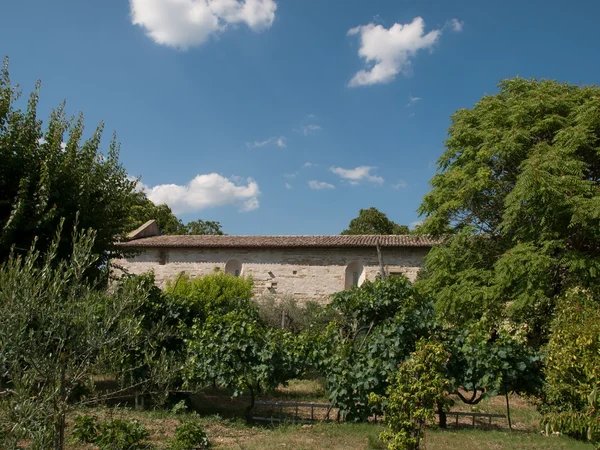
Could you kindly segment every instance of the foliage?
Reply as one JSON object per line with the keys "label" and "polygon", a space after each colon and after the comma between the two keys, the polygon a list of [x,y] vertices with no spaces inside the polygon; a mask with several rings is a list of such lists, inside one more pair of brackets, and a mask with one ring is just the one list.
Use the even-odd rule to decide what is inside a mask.
{"label": "foliage", "polygon": [[100,424],[99,431],[99,435],[95,443],[101,450],[112,450],[116,449],[123,450],[143,450],[151,448],[150,444],[143,442],[150,436],[144,425],[134,419],[128,421],[120,419],[111,419]]}
{"label": "foliage", "polygon": [[600,392],[600,310],[598,301],[586,290],[573,288],[558,303],[556,314],[552,324],[550,339],[546,349],[547,357],[545,370],[546,382],[544,387],[545,399],[544,409],[547,413],[544,422],[554,430],[577,437],[600,443],[600,402],[598,396]]}
{"label": "foliage", "polygon": [[186,234],[195,235],[222,235],[224,234],[221,228],[221,224],[216,221],[206,221],[198,219],[198,220],[188,222],[185,227],[186,229]]}
{"label": "foliage", "polygon": [[198,320],[192,327],[188,341],[188,356],[186,364],[186,377],[189,386],[203,386],[213,383],[233,390],[234,395],[239,395],[245,390],[249,390],[251,401],[246,413],[246,419],[250,421],[250,412],[253,407],[256,393],[266,389],[271,389],[301,374],[305,357],[302,353],[302,347],[294,345],[298,342],[293,334],[266,327],[260,322],[257,307],[243,300],[234,308],[224,313],[217,309],[212,310],[203,323]]}
{"label": "foliage", "polygon": [[122,385],[136,385],[138,392],[149,392],[153,395],[155,403],[162,404],[167,398],[169,389],[181,387],[181,369],[185,356],[185,324],[191,325],[193,317],[187,304],[177,297],[163,292],[155,284],[154,274],[150,272],[142,275],[126,275],[115,282],[113,289],[116,296],[137,286],[148,294],[138,302],[135,314],[139,324],[136,340],[140,345],[133,346],[118,360],[114,360],[114,366],[106,369],[117,376]]}
{"label": "foliage", "polygon": [[387,442],[389,450],[420,450],[424,434],[425,423],[435,421],[435,407],[440,404],[447,404],[449,401],[446,394],[448,382],[445,376],[449,356],[443,345],[434,341],[421,339],[417,344],[415,352],[411,353],[409,360],[401,364],[391,383],[388,396],[385,398],[372,394],[369,401],[377,403],[386,402],[385,413],[385,422],[388,429],[380,437]]}
{"label": "foliage", "polygon": [[175,435],[169,446],[169,450],[179,450],[206,449],[210,448],[209,440],[203,428],[197,423],[191,420],[187,420],[180,423],[175,430]]}
{"label": "foliage", "polygon": [[[89,139],[82,141],[84,126],[83,114],[67,119],[64,103],[51,112],[44,132],[37,116],[40,82],[30,96],[25,111],[15,108],[21,92],[11,85],[7,58],[0,73],[0,261],[6,260],[12,248],[24,254],[36,238],[36,247],[43,253],[50,247],[56,229],[62,219],[70,227],[77,221],[83,229],[92,228],[97,230],[92,251],[98,256],[88,271],[98,276],[110,257],[121,256],[122,250],[113,244],[128,230],[129,210],[135,198],[135,181],[129,180],[126,171],[119,162],[119,146],[114,135],[106,155],[100,151],[103,123],[98,126]],[[69,256],[72,245],[71,236],[63,236],[56,250],[57,260]]]}
{"label": "foliage", "polygon": [[191,279],[187,273],[181,273],[173,280],[167,280],[166,293],[180,299],[181,303],[189,309],[189,316],[203,320],[212,314],[216,315],[220,312],[225,313],[239,307],[246,308],[251,306],[253,281],[249,278],[238,277],[220,272]]}
{"label": "foliage", "polygon": [[33,246],[25,256],[13,253],[0,268],[0,393],[0,419],[9,423],[12,436],[31,439],[33,447],[63,449],[65,416],[72,406],[76,390],[84,383],[91,383],[91,378],[100,368],[120,359],[138,343],[136,339],[139,324],[134,315],[140,300],[148,294],[138,285],[130,285],[111,298],[94,288],[85,278],[86,270],[96,261],[93,253],[95,232],[89,231],[74,231],[71,239],[73,246],[70,258],[58,260],[58,249],[61,235],[60,229],[44,256]]}
{"label": "foliage", "polygon": [[149,438],[149,433],[143,424],[136,420],[108,419],[101,422],[94,416],[85,415],[77,418],[73,428],[73,437],[77,442],[86,444],[88,443],[97,445],[100,450],[145,450],[150,449],[153,447],[145,441]]}
{"label": "foliage", "polygon": [[[466,404],[477,404],[485,397],[514,392],[533,394],[538,394],[542,383],[541,371],[542,359],[539,352],[528,346],[511,331],[507,330],[493,331],[492,335],[480,329],[474,329],[436,331],[436,336],[444,342],[446,350],[452,355],[447,365],[447,376],[449,380],[449,391],[457,394]],[[471,394],[466,396],[462,394],[461,390]]]}
{"label": "foliage", "polygon": [[329,325],[327,331],[319,337],[310,356],[319,370],[325,375],[331,402],[340,409],[348,421],[363,420],[374,413],[381,413],[379,409],[368,404],[368,395],[372,392],[383,395],[388,385],[388,378],[395,372],[397,365],[407,357],[420,337],[426,335],[432,326],[432,305],[427,299],[418,295],[406,277],[390,277],[385,280],[367,281],[360,287],[334,294],[330,308],[339,314],[340,318]]}
{"label": "foliage", "polygon": [[516,78],[501,81],[499,94],[485,96],[471,109],[462,109],[453,114],[445,151],[438,161],[438,171],[431,181],[432,189],[424,198],[419,211],[427,217],[418,232],[447,237],[444,247],[436,248],[428,255],[422,287],[431,294],[441,293],[436,307],[439,320],[455,326],[482,319],[499,323],[506,319],[526,327],[530,344],[538,346],[546,340],[556,298],[574,285],[598,291],[600,271],[600,106],[598,99],[600,88],[593,86],[574,86],[551,81]]}
{"label": "foliage", "polygon": [[409,228],[405,225],[400,225],[388,219],[387,215],[373,207],[366,209],[361,209],[358,216],[350,221],[349,228],[340,233],[343,235],[396,235],[409,234]]}
{"label": "foliage", "polygon": [[173,213],[169,206],[165,204],[156,205],[148,198],[144,192],[136,192],[135,201],[130,209],[128,230],[133,230],[150,220],[155,220],[163,234],[172,235],[223,235],[220,223],[215,221],[205,221],[201,220],[191,221],[185,224],[178,218]]}
{"label": "foliage", "polygon": [[74,421],[71,434],[74,440],[79,443],[93,443],[97,440],[99,433],[99,424],[96,416],[89,415],[85,414],[77,417]]}
{"label": "foliage", "polygon": [[296,333],[311,329],[324,331],[327,325],[335,316],[335,311],[328,308],[315,301],[307,301],[300,303],[292,296],[285,296],[278,298],[273,295],[267,294],[255,300],[259,310],[259,315],[262,322],[273,328],[281,328],[283,314],[284,316],[284,329]]}

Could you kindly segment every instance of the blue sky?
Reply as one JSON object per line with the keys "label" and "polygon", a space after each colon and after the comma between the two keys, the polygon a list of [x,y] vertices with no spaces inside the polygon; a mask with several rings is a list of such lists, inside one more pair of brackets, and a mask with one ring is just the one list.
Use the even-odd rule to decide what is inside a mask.
{"label": "blue sky", "polygon": [[38,77],[42,80],[40,112],[43,117],[64,98],[71,114],[83,111],[89,131],[101,120],[106,121],[105,143],[114,129],[121,144],[121,159],[131,176],[140,176],[151,200],[167,202],[183,220],[218,220],[229,234],[338,234],[362,208],[377,207],[398,223],[409,224],[419,220],[416,211],[440,156],[452,112],[472,105],[484,94],[495,92],[498,79],[517,76],[556,79],[573,83],[598,84],[600,76],[600,2],[580,0],[576,2],[553,1],[295,0],[108,0],[101,2],[74,0],[21,0],[3,3],[0,33],[0,54],[10,56],[11,77],[29,93]]}

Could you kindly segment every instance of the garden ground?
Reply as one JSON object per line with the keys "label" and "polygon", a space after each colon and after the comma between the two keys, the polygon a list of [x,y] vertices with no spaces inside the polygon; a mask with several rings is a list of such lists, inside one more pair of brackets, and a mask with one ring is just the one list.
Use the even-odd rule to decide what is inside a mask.
{"label": "garden ground", "polygon": [[[385,449],[385,445],[377,438],[384,428],[382,424],[365,423],[357,424],[318,423],[307,425],[288,424],[247,426],[243,420],[243,411],[246,403],[244,398],[231,399],[225,392],[208,391],[195,399],[194,403],[198,410],[198,414],[192,417],[204,426],[214,449],[245,449],[249,450],[268,449],[342,449],[346,450]],[[470,417],[456,426],[453,418],[448,418],[448,430],[429,428],[426,435],[426,450],[444,450],[451,449],[470,450],[491,449],[557,450],[561,449],[592,450],[593,446],[561,436],[545,436],[541,434],[539,424],[540,417],[534,407],[519,397],[511,396],[512,432],[508,427],[507,420],[495,419],[491,427],[482,421],[477,423],[477,428],[472,429]],[[189,413],[179,414],[166,410],[144,411],[127,408],[103,408],[81,409],[75,412],[70,419],[82,414],[94,414],[100,417],[115,417],[140,420],[151,432],[151,442],[158,449],[164,449],[181,419],[190,417]],[[325,392],[320,383],[313,380],[295,380],[287,387],[281,387],[267,397],[274,400],[311,401],[322,402],[326,400]],[[506,413],[504,396],[481,401],[477,408],[478,412],[501,414]],[[67,449],[94,449],[94,447],[71,443]],[[468,406],[457,403],[452,409],[470,411]]]}

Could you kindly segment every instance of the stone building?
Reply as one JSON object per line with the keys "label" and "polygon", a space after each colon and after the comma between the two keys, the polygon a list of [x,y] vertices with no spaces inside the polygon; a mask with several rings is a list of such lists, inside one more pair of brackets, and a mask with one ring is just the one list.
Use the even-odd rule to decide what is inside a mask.
{"label": "stone building", "polygon": [[272,293],[279,295],[291,295],[300,300],[309,299],[325,302],[331,294],[375,278],[381,269],[377,249],[378,245],[386,273],[391,276],[403,274],[414,281],[428,251],[434,243],[431,239],[406,235],[312,236],[269,236],[161,235],[155,222],[151,221],[129,234],[129,240],[119,245],[137,252],[134,256],[125,258],[116,262],[130,273],[138,274],[153,270],[157,284],[164,286],[166,280],[175,278],[182,271],[194,277],[221,271],[237,276],[253,277],[256,294]]}

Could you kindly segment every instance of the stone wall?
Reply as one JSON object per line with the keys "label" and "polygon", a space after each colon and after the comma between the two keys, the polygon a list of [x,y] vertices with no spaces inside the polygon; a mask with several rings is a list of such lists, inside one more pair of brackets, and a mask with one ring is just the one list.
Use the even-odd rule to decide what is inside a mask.
{"label": "stone wall", "polygon": [[[255,284],[255,293],[259,295],[270,292],[279,295],[292,295],[299,300],[310,299],[326,302],[332,293],[345,289],[351,273],[346,274],[346,267],[356,261],[363,269],[359,280],[374,280],[379,271],[379,266],[376,248],[222,248],[188,249],[180,248],[166,249],[152,248],[146,250],[138,256],[116,261],[130,273],[139,274],[153,269],[158,286],[164,287],[167,279],[172,279],[180,273],[185,272],[194,277],[225,270],[228,261],[228,269],[237,265],[230,263],[237,259],[241,264],[241,276],[251,276]],[[414,281],[429,249],[423,247],[381,248],[386,271],[391,274],[402,273]]]}

